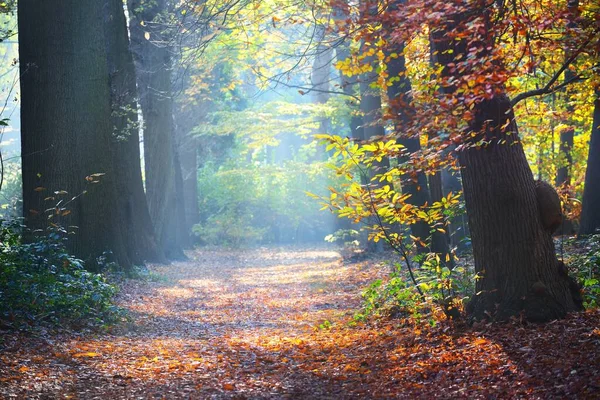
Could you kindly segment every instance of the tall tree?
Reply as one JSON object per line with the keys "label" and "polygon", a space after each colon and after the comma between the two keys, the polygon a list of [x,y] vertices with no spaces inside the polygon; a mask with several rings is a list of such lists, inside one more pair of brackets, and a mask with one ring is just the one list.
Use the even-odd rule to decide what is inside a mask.
{"label": "tall tree", "polygon": [[[572,149],[573,149],[575,129],[573,125],[572,116],[574,112],[574,108],[570,103],[570,98],[571,91],[568,85],[565,90],[567,97],[567,105],[568,121],[569,125],[563,128],[560,132],[560,143],[559,147],[560,163],[555,182],[557,186],[565,184],[570,186],[571,182],[571,171],[573,160]],[[577,25],[576,20],[579,14],[579,0],[567,0],[568,20],[567,28],[573,30]],[[564,80],[566,83],[571,82],[576,78],[576,74],[571,69],[567,68],[564,74]],[[568,57],[571,56],[566,52]]]}
{"label": "tall tree", "polygon": [[154,226],[156,237],[166,256],[173,259],[184,257],[182,246],[186,236],[178,208],[182,198],[177,199],[176,184],[177,179],[176,168],[180,168],[175,157],[174,125],[173,118],[173,97],[171,75],[172,63],[169,45],[170,41],[169,33],[163,22],[168,10],[166,0],[129,0],[127,4],[130,16],[130,30],[133,53],[137,68],[137,80],[141,107],[144,120],[144,150],[146,193],[150,213]]}
{"label": "tall tree", "polygon": [[[311,77],[311,87],[315,89],[313,97],[316,104],[326,104],[330,97],[330,74],[333,57],[333,48],[326,41],[326,26],[318,22],[315,27],[315,32],[314,36],[318,43],[315,49],[315,55]],[[319,119],[319,133],[327,133],[329,130],[329,120],[326,116]]]}
{"label": "tall tree", "polygon": [[[348,96],[347,104],[350,109],[351,114],[349,122],[349,126],[352,138],[358,140],[364,139],[364,132],[362,126],[363,122],[357,111],[359,105],[355,97],[358,91],[357,86],[357,81],[356,77],[346,77],[343,72],[339,69],[340,86],[344,94]],[[332,9],[333,18],[338,30],[342,30],[340,27],[350,22],[349,9],[348,4],[344,1],[334,1],[332,3],[333,11]],[[347,60],[351,57],[351,53],[349,43],[350,39],[338,33],[338,37],[335,49],[337,62],[343,62]]]}
{"label": "tall tree", "polygon": [[[570,292],[568,278],[562,273],[555,255],[550,227],[545,225],[547,213],[556,212],[542,206],[554,202],[542,197],[552,195],[543,190],[537,190],[520,141],[511,103],[501,83],[495,83],[495,87],[474,100],[468,123],[468,131],[458,152],[462,173],[465,198],[468,211],[476,273],[480,276],[476,284],[476,294],[469,304],[470,315],[478,319],[492,316],[501,320],[523,312],[529,320],[542,321],[562,317],[568,312],[578,308],[574,294]],[[446,96],[456,96],[456,86],[461,79],[473,79],[471,73],[483,74],[501,71],[501,62],[493,57],[494,42],[491,30],[490,8],[482,1],[465,3],[457,1],[444,4],[438,11],[443,11],[443,23],[433,29],[432,38],[438,54]],[[472,60],[486,60],[473,64]]]}
{"label": "tall tree", "polygon": [[597,89],[594,107],[593,122],[589,147],[587,167],[586,173],[579,233],[583,235],[597,233],[600,229],[600,89]]}
{"label": "tall tree", "polygon": [[[122,235],[122,223],[115,209],[118,199],[116,188],[117,174],[110,155],[112,134],[110,99],[106,52],[103,31],[103,3],[96,0],[66,0],[58,2],[27,0],[20,0],[18,6],[21,82],[21,129],[23,196],[25,215],[28,225],[33,228],[42,229],[57,218],[62,225],[75,232],[69,239],[69,247],[79,257],[93,262],[106,251],[112,251],[115,260],[124,268],[130,265]],[[46,215],[45,210],[51,210],[51,215]]]}
{"label": "tall tree", "polygon": [[141,171],[139,137],[139,125],[137,107],[137,93],[134,64],[130,48],[123,0],[105,0],[104,9],[105,35],[109,77],[113,132],[111,143],[114,164],[119,173],[117,184],[118,195],[116,210],[119,214],[129,257],[136,265],[145,261],[161,262],[165,261],[162,251],[157,245],[144,191]]}
{"label": "tall tree", "polygon": [[[394,132],[398,139],[398,143],[404,146],[407,154],[399,161],[406,165],[405,170],[409,172],[402,174],[402,193],[411,194],[406,202],[420,208],[431,201],[427,178],[423,170],[410,171],[411,157],[421,150],[419,137],[410,133],[409,126],[414,115],[411,103],[411,82],[407,75],[406,60],[404,54],[405,44],[401,39],[393,38],[392,34],[397,28],[393,22],[395,21],[394,15],[406,1],[402,0],[394,0],[389,3],[387,13],[384,17],[384,23],[386,43],[386,55],[389,59],[386,65],[389,76],[389,82],[387,86],[387,92],[390,117],[394,123]],[[428,250],[419,243],[424,243],[428,237],[432,236],[431,251],[442,253],[448,253],[448,246],[443,237],[435,233],[431,236],[429,224],[421,220],[411,225],[412,235],[417,238],[415,245],[418,251],[422,252]]]}

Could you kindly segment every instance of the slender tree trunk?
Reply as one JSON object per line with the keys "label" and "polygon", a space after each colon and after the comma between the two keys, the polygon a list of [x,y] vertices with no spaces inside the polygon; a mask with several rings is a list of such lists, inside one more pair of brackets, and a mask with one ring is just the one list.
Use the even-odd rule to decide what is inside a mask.
{"label": "slender tree trunk", "polygon": [[171,74],[171,57],[168,45],[168,34],[164,32],[164,27],[156,21],[166,10],[166,0],[128,0],[130,20],[132,48],[137,67],[137,78],[140,101],[144,122],[144,151],[146,190],[148,205],[157,239],[166,256],[171,259],[184,258],[181,240],[182,236],[178,209],[176,177],[177,160],[174,154],[174,137],[173,106]]}
{"label": "slender tree trunk", "polygon": [[[442,263],[446,266],[451,269],[454,267],[454,261],[450,251],[450,233],[449,226],[445,225],[434,228],[436,229],[431,234],[431,251],[440,255],[442,259]],[[441,201],[444,196],[442,182],[442,176],[440,170],[434,174],[429,176],[429,186],[432,203]],[[444,232],[439,231],[438,228],[444,230]]]}
{"label": "slender tree trunk", "polygon": [[600,231],[600,90],[596,90],[596,99],[594,105],[594,113],[586,173],[579,233],[580,235],[584,235],[596,233]]}
{"label": "slender tree trunk", "polygon": [[[18,6],[21,78],[21,123],[23,198],[26,221],[31,228],[45,229],[53,221],[76,233],[69,236],[68,246],[77,256],[93,265],[98,257],[107,251],[112,251],[112,258],[124,268],[131,266],[126,250],[121,221],[114,205],[118,204],[117,175],[110,156],[112,135],[109,78],[103,30],[103,3],[96,0],[63,0],[59,2],[20,0]],[[53,216],[49,219],[48,208]]]}
{"label": "slender tree trunk", "polygon": [[129,257],[133,263],[140,264],[145,261],[158,262],[165,262],[166,260],[154,237],[154,231],[147,204],[142,181],[139,140],[139,124],[137,112],[137,94],[134,63],[130,50],[126,19],[122,0],[105,0],[104,8],[106,45],[111,91],[111,103],[113,134],[111,142],[114,164],[119,173],[117,183],[118,196],[116,210],[119,214]]}
{"label": "slender tree trunk", "polygon": [[[495,318],[502,320],[523,313],[527,319],[534,321],[545,321],[562,317],[568,312],[578,309],[574,293],[570,292],[568,276],[562,273],[555,255],[551,233],[543,224],[539,205],[534,180],[519,139],[517,127],[508,96],[501,94],[502,87],[490,98],[478,101],[473,108],[473,119],[469,121],[469,134],[458,154],[462,169],[463,185],[471,232],[476,273],[481,278],[476,281],[476,292],[467,309],[474,319]],[[480,47],[454,37],[458,33],[468,33],[467,37],[471,38],[470,23],[476,20],[485,26],[489,25],[482,2],[478,2],[462,14],[446,15],[445,26],[440,29],[433,28],[432,37],[438,53],[438,61],[443,67],[442,78],[459,78],[456,71],[450,63],[456,63],[474,56],[478,59],[488,57],[492,41],[488,31],[481,38]],[[469,55],[467,48],[479,48],[479,53]],[[449,85],[445,87],[448,94],[454,94],[454,87]]]}
{"label": "slender tree trunk", "polygon": [[[341,89],[348,97],[347,104],[350,109],[351,113],[349,122],[349,126],[352,138],[358,140],[364,140],[363,121],[358,113],[359,109],[359,103],[352,98],[358,94],[357,85],[357,79],[353,77],[352,78],[346,77],[340,70],[339,75]],[[350,49],[346,39],[341,38],[335,49],[337,62],[340,62],[349,59],[351,55]],[[349,13],[347,4],[342,4],[336,1],[333,5],[333,17],[335,21],[341,22],[349,19]]]}
{"label": "slender tree trunk", "polygon": [[[466,238],[470,236],[467,219],[467,217],[464,213],[451,221],[449,228],[450,236],[450,241],[451,247],[456,247],[460,251],[464,251],[471,248],[465,242]],[[463,191],[461,180],[459,178],[460,173],[457,171],[452,171],[446,168],[441,171],[443,193],[445,197],[450,193],[457,194]]]}
{"label": "slender tree trunk", "polygon": [[[565,93],[567,97],[567,110],[569,117],[567,122],[569,125],[560,131],[559,160],[561,165],[557,172],[555,183],[557,187],[564,184],[571,185],[571,171],[573,163],[572,151],[574,142],[574,134],[575,130],[573,126],[571,116],[575,111],[572,105],[570,104],[569,87],[567,86]],[[575,20],[579,14],[578,10],[579,0],[567,0],[567,6],[569,10],[569,22],[567,27],[572,29],[577,26]],[[564,78],[565,82],[573,80],[577,75],[569,69],[564,72]]]}
{"label": "slender tree trunk", "polygon": [[195,224],[199,223],[198,184],[198,164],[197,139],[186,132],[182,131],[178,135],[179,147],[178,145],[180,156],[183,188],[185,220],[185,227],[190,236]]}
{"label": "slender tree trunk", "polygon": [[[395,124],[395,134],[398,138],[397,142],[405,147],[407,155],[398,161],[401,163],[410,163],[411,156],[421,150],[419,138],[407,134],[408,126],[412,119],[414,112],[412,108],[411,83],[407,75],[406,64],[404,53],[405,46],[403,42],[395,42],[390,35],[396,27],[392,26],[385,26],[388,30],[386,52],[390,60],[387,64],[387,70],[390,79],[394,78],[387,87],[387,91],[389,106],[389,112]],[[402,192],[411,195],[406,202],[420,208],[430,202],[430,196],[427,178],[423,170],[415,173],[404,173],[401,178]],[[422,220],[410,226],[412,235],[417,238],[415,245],[418,252],[425,252],[429,249],[419,244],[427,241],[431,234],[429,225]],[[436,238],[432,238],[431,248],[432,252],[448,253],[448,246],[443,246],[444,241],[438,238],[439,234],[433,233]],[[404,1],[395,0],[390,5],[390,11],[396,11]],[[395,53],[396,57],[390,55]]]}
{"label": "slender tree trunk", "polygon": [[[363,121],[362,129],[365,141],[373,140],[378,137],[384,138],[385,132],[383,125],[381,90],[377,85],[378,77],[378,60],[373,56],[364,57],[363,64],[372,66],[371,71],[363,73],[360,77],[360,82],[359,86],[360,94],[360,109]],[[384,172],[389,169],[389,160],[386,158],[379,162],[373,163],[368,177],[362,177],[364,185],[371,185],[370,180],[373,176]],[[372,0],[361,0],[361,13],[365,19],[368,13],[374,16],[377,11],[377,3]],[[383,242],[374,243],[369,241],[368,245],[370,251],[383,251]],[[369,222],[373,225],[377,225],[378,221],[375,217]],[[363,53],[367,51],[365,42],[363,44]],[[381,227],[387,229],[390,227]]]}
{"label": "slender tree trunk", "polygon": [[[316,30],[315,37],[319,42],[316,49],[315,59],[313,64],[311,80],[312,80],[312,87],[315,91],[313,96],[315,104],[326,104],[330,97],[328,92],[330,89],[330,72],[333,55],[333,49],[325,43],[326,35],[325,27],[323,25],[319,25],[315,28]],[[319,120],[319,133],[329,133],[329,119],[324,117]]]}

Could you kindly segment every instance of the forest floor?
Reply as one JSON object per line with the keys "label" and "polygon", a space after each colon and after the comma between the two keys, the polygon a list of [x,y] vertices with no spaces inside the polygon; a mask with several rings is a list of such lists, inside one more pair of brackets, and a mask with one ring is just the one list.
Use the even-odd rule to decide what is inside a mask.
{"label": "forest floor", "polygon": [[191,260],[167,266],[152,266],[154,281],[127,280],[119,296],[120,305],[130,311],[132,322],[103,333],[81,332],[38,332],[34,334],[0,332],[0,398],[147,399],[190,398],[194,399],[299,398],[332,399],[359,398],[466,398],[471,399],[506,398],[600,398],[600,314],[598,310],[572,315],[564,320],[542,325],[523,324],[517,321],[504,325],[486,324],[467,328],[445,320],[433,325],[387,318],[351,327],[349,322],[361,303],[360,292],[374,279],[386,276],[388,268],[380,259],[343,259],[337,251],[329,249],[268,249],[246,250],[198,250],[189,254]]}

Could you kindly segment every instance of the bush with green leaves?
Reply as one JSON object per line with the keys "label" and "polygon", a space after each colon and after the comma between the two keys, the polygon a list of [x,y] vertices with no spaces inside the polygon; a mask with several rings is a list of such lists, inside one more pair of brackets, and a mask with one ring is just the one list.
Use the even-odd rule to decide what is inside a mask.
{"label": "bush with green leaves", "polygon": [[456,266],[452,270],[442,264],[438,255],[434,253],[419,255],[420,267],[414,271],[417,286],[408,282],[401,270],[401,264],[397,264],[387,280],[376,280],[362,293],[363,299],[363,309],[355,315],[355,320],[363,320],[370,316],[379,316],[384,315],[414,317],[419,319],[434,305],[439,306],[446,315],[453,318],[458,318],[463,305],[474,292],[474,274],[463,266]]}
{"label": "bush with green leaves", "polygon": [[113,304],[112,299],[116,292],[115,287],[109,284],[102,275],[91,273],[85,269],[82,261],[69,254],[64,245],[64,234],[58,230],[50,232],[45,236],[37,236],[30,241],[23,241],[23,232],[27,232],[25,228],[17,222],[0,221],[0,308],[0,320],[3,324],[15,327],[36,323],[45,323],[65,325],[77,327],[88,326],[99,326],[113,322],[119,317],[121,311]]}
{"label": "bush with green leaves", "polygon": [[581,283],[583,287],[583,295],[584,307],[589,308],[600,307],[600,234],[587,237],[579,243],[584,252],[571,256],[569,260],[569,264],[576,276],[577,281]]}

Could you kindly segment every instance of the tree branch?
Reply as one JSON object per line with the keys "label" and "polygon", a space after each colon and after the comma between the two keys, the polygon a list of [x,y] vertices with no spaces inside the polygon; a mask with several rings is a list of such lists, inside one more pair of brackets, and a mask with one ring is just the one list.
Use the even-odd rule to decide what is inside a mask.
{"label": "tree branch", "polygon": [[584,80],[581,76],[579,76],[564,82],[556,87],[552,87],[554,84],[568,67],[574,62],[596,35],[598,32],[598,28],[590,35],[586,41],[581,44],[578,48],[563,64],[559,70],[555,72],[555,73],[543,88],[532,90],[518,94],[511,102],[511,106],[513,107],[521,101],[531,97],[553,93],[574,82]]}

